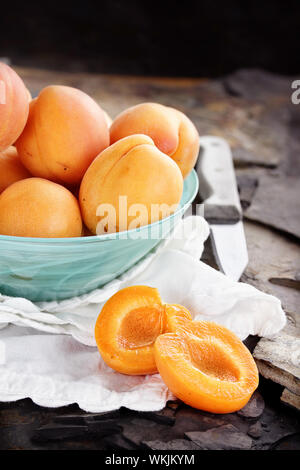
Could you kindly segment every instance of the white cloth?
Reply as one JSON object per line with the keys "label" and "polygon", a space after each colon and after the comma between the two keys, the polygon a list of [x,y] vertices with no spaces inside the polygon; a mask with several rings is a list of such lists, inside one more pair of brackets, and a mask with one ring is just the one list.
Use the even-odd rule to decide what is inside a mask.
{"label": "white cloth", "polygon": [[96,319],[105,301],[118,290],[126,286],[142,284],[157,287],[164,302],[182,304],[190,310],[194,319],[212,320],[228,327],[244,340],[248,335],[268,336],[276,333],[284,326],[286,319],[279,300],[272,296],[263,293],[249,285],[235,282],[198,260],[203,250],[203,244],[209,233],[207,223],[199,216],[185,218],[177,227],[171,238],[165,241],[147,257],[122,276],[103,287],[84,296],[59,302],[47,302],[35,304],[25,299],[0,296],[0,350],[0,401],[11,401],[28,397],[41,406],[54,407],[77,403],[84,410],[92,412],[108,411],[122,406],[138,410],[160,410],[172,396],[158,375],[133,377],[116,373],[104,364],[96,348],[93,332]]}

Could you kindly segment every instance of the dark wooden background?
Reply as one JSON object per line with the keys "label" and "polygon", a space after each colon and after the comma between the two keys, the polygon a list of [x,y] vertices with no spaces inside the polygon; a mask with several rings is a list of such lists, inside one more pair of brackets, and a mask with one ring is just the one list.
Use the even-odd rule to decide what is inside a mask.
{"label": "dark wooden background", "polygon": [[213,2],[209,0],[164,1],[134,0],[111,0],[75,2],[14,2],[1,2],[0,23],[0,56],[8,56],[17,65],[38,67],[66,71],[81,71],[141,75],[211,77],[222,76],[241,68],[263,68],[276,73],[295,74],[299,73],[299,40],[300,3],[296,0],[286,2],[275,0],[265,0],[261,2],[242,2],[238,0],[228,0],[224,2]]}

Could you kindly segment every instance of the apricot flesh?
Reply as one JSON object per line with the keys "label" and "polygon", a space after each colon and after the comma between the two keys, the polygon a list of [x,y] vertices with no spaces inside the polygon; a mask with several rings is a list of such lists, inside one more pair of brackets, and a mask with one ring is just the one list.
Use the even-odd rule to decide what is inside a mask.
{"label": "apricot flesh", "polygon": [[186,321],[192,321],[192,317],[188,309],[181,305],[177,304],[165,304],[165,319],[164,332],[174,332],[181,328],[185,325]]}
{"label": "apricot flesh", "polygon": [[31,101],[29,115],[25,129],[16,144],[22,162],[32,175],[48,179],[58,183],[71,184],[79,184],[88,167],[97,155],[109,145],[109,130],[104,112],[93,99],[83,92],[74,88],[63,86],[48,86],[41,91],[38,97]]}
{"label": "apricot flesh", "polygon": [[98,348],[104,361],[112,368],[120,373],[132,375],[151,374],[157,371],[153,353],[153,345],[157,336],[162,330],[163,306],[157,289],[146,286],[132,286],[119,291],[106,302],[97,320],[95,328],[95,337]]}
{"label": "apricot flesh", "polygon": [[95,337],[99,351],[105,363],[116,371],[130,375],[151,374],[158,371],[172,393],[187,404],[199,409],[215,413],[230,413],[241,409],[248,401],[258,385],[258,373],[256,365],[249,351],[235,334],[226,328],[211,322],[193,321],[189,311],[185,307],[175,304],[167,304],[163,305],[157,289],[146,286],[131,286],[119,291],[106,302],[97,320],[95,328]]}
{"label": "apricot flesh", "polygon": [[0,152],[6,149],[13,144],[23,131],[27,120],[29,110],[28,97],[28,91],[23,82],[16,72],[7,65],[0,62]]}
{"label": "apricot flesh", "polygon": [[182,323],[181,328],[174,333],[169,333],[161,335],[157,338],[154,347],[155,359],[159,373],[172,393],[187,404],[195,408],[215,413],[230,413],[241,409],[248,401],[258,385],[258,372],[254,360],[249,351],[239,339],[239,338],[226,328],[211,322],[193,322],[187,321]]}
{"label": "apricot flesh", "polygon": [[1,152],[0,153],[0,194],[9,186],[17,181],[27,178],[32,177],[28,171],[22,164],[18,156],[16,148],[11,146],[7,149]]}
{"label": "apricot flesh", "polygon": [[69,190],[62,186],[47,180],[39,178],[27,178],[13,184],[3,191],[0,197],[0,234],[4,235],[24,237],[41,237],[50,238],[77,237],[81,236],[82,230],[82,221],[78,202]]}
{"label": "apricot flesh", "polygon": [[194,125],[184,113],[169,107],[156,103],[141,103],[141,104],[131,107],[119,114],[113,122],[110,128],[110,134],[111,144],[129,135],[136,134],[144,134],[150,136],[153,140],[158,149],[170,156],[178,165],[184,178],[190,173],[196,162],[199,151],[199,135]]}
{"label": "apricot flesh", "polygon": [[[79,199],[84,222],[91,232],[95,234],[110,233],[127,230],[149,224],[169,215],[176,210],[181,198],[183,189],[183,180],[180,170],[174,161],[155,147],[154,143],[150,137],[143,135],[132,135],[120,140],[103,151],[92,163],[85,174],[80,187]],[[106,214],[106,206],[113,208],[111,219]],[[125,205],[122,205],[122,198],[126,198]]]}
{"label": "apricot flesh", "polygon": [[180,317],[184,318],[188,317],[184,307],[176,306],[176,310],[163,305],[157,289],[146,286],[132,286],[120,290],[107,301],[99,315],[95,327],[95,338],[100,353],[105,363],[113,369],[123,374],[134,375],[152,374],[157,372],[153,349],[156,338],[161,334],[171,328],[177,328],[180,323]]}

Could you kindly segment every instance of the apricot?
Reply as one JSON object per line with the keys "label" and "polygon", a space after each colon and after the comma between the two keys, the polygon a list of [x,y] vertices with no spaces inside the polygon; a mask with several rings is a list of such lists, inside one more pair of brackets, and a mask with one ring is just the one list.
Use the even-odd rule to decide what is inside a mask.
{"label": "apricot", "polygon": [[183,327],[186,323],[186,321],[192,321],[192,317],[188,309],[181,305],[177,304],[165,304],[165,316],[164,331],[165,333],[170,332],[174,332]]}
{"label": "apricot", "polygon": [[28,92],[22,80],[15,71],[5,64],[0,62],[0,152],[12,145],[21,134],[25,126],[27,119],[29,110],[28,97]]}
{"label": "apricot", "polygon": [[17,182],[5,189],[0,196],[0,234],[3,235],[27,237],[44,237],[48,238],[77,237],[81,236],[82,230],[82,223],[79,205],[76,199],[69,190],[62,186],[47,180],[39,178],[28,178]]}
{"label": "apricot", "polygon": [[176,306],[176,311],[171,305],[168,309],[163,305],[157,289],[146,286],[132,286],[120,290],[105,303],[96,322],[95,329],[95,338],[100,353],[105,363],[113,369],[124,374],[133,375],[152,374],[157,372],[153,349],[156,338],[168,328],[176,328],[180,322],[180,317],[191,318],[182,306]]}
{"label": "apricot", "polygon": [[127,109],[117,116],[110,128],[110,134],[111,144],[129,135],[136,134],[144,134],[150,136],[159,150],[171,157],[178,165],[184,178],[186,177],[195,165],[199,151],[199,135],[194,125],[187,116],[178,110],[155,103],[143,103]]}
{"label": "apricot", "polygon": [[25,129],[16,144],[22,162],[32,175],[48,179],[61,184],[76,184],[80,182],[88,167],[96,156],[109,145],[109,131],[104,112],[93,99],[83,92],[74,88],[63,86],[48,86],[41,91],[38,97],[31,101],[28,120]]}
{"label": "apricot", "polygon": [[18,156],[16,148],[11,146],[7,149],[1,152],[0,153],[0,194],[9,186],[17,181],[27,178],[32,177],[28,171],[22,164]]}
{"label": "apricot", "polygon": [[192,322],[183,320],[182,327],[174,333],[167,333],[159,336],[155,341],[154,350],[155,361],[161,377],[173,394],[187,404],[195,408],[215,413],[230,413],[241,409],[248,401],[258,385],[258,373],[256,365],[249,351],[235,334],[224,327],[211,322]]}
{"label": "apricot", "polygon": [[27,89],[26,88],[28,100],[29,104],[32,100],[32,97],[31,92]]}
{"label": "apricot", "polygon": [[108,113],[104,110],[103,110],[105,117],[105,119],[108,127],[109,129],[113,121],[112,120],[112,119]]}
{"label": "apricot", "polygon": [[[171,214],[179,204],[182,195],[183,185],[183,180],[180,170],[174,161],[158,149],[150,137],[143,135],[132,135],[120,140],[103,151],[92,163],[85,174],[81,184],[79,198],[83,218],[86,225],[92,233],[102,234],[106,232],[111,233],[138,227],[154,222]],[[108,206],[114,209],[115,217],[108,217],[104,209]],[[121,198],[127,199],[122,203]]]}

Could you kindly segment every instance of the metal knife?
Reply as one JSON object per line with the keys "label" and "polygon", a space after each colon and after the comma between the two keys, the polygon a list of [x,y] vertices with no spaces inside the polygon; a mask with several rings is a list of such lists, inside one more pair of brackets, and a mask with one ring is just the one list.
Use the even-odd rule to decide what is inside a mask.
{"label": "metal knife", "polygon": [[230,147],[224,139],[212,136],[204,136],[200,138],[200,153],[196,169],[199,179],[199,192],[203,204],[198,207],[197,212],[205,218],[210,225],[210,236],[216,263],[220,270],[229,277],[236,281],[240,278],[244,270],[248,263],[248,257],[247,248],[242,220],[242,211],[239,197]]}

